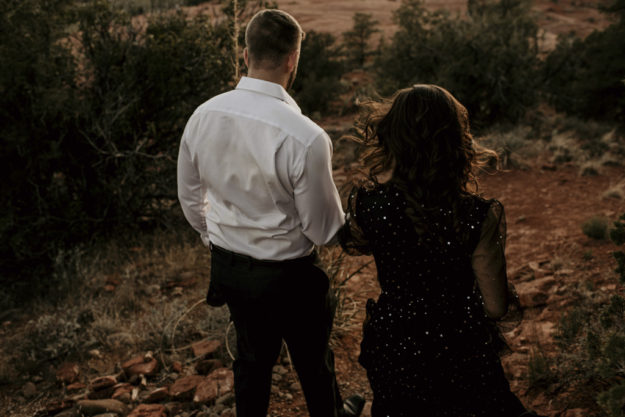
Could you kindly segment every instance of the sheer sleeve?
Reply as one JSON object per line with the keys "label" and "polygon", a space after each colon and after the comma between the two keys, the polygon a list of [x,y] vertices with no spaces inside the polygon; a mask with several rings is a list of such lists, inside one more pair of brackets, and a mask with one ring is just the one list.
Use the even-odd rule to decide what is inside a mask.
{"label": "sheer sleeve", "polygon": [[508,288],[505,255],[506,224],[504,210],[500,202],[496,201],[492,202],[482,226],[480,239],[472,256],[472,265],[478,287],[482,295],[485,312],[491,318],[498,319],[504,316],[508,309]]}
{"label": "sheer sleeve", "polygon": [[357,222],[357,212],[356,208],[359,188],[355,187],[351,191],[348,200],[345,218],[345,224],[339,231],[338,236],[339,242],[344,251],[348,254],[353,256],[362,255],[370,255],[371,251],[369,244],[362,230]]}

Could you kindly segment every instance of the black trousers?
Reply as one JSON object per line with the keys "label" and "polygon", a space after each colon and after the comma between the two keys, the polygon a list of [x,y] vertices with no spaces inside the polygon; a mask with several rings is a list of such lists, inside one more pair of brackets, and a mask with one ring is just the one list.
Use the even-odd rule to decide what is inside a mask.
{"label": "black trousers", "polygon": [[284,262],[261,261],[212,246],[210,291],[220,293],[228,305],[237,334],[237,357],[233,363],[237,417],[265,417],[268,409],[272,378],[272,369],[281,351],[282,340],[286,341],[293,364],[300,381],[311,417],[337,417],[342,404],[335,377],[333,353],[328,345],[337,300],[329,290],[328,276],[315,264],[316,255]]}

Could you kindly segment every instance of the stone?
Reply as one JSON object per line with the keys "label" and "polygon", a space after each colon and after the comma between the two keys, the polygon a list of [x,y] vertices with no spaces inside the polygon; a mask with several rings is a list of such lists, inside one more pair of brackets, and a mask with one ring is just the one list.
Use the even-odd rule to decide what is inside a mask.
{"label": "stone", "polygon": [[218,381],[219,389],[219,394],[220,396],[233,391],[234,387],[234,379],[233,370],[226,368],[221,368],[216,370],[209,374],[207,378],[211,379],[215,379]]}
{"label": "stone", "polygon": [[92,417],[119,417],[119,415],[115,413],[106,413],[102,414],[99,414]]}
{"label": "stone", "polygon": [[92,380],[89,385],[89,389],[92,391],[98,391],[103,390],[107,388],[111,388],[117,384],[118,382],[116,377],[112,375],[106,376],[98,377]]}
{"label": "stone", "polygon": [[546,304],[549,298],[551,289],[556,285],[556,279],[552,276],[547,276],[542,278],[530,281],[518,283],[516,286],[516,290],[518,294],[520,303],[524,307],[538,307]]}
{"label": "stone", "polygon": [[197,373],[201,375],[207,375],[215,370],[223,367],[223,363],[218,359],[208,359],[204,360],[200,360],[195,366]]}
{"label": "stone", "polygon": [[124,416],[128,413],[128,407],[123,403],[117,400],[109,399],[102,399],[98,400],[84,400],[78,401],[77,406],[78,413],[87,416],[94,416],[98,414],[111,413],[115,413]]}
{"label": "stone", "polygon": [[145,401],[149,403],[159,402],[165,400],[169,398],[169,389],[166,387],[159,387],[161,388],[157,388],[150,392],[148,396],[146,397]]}
{"label": "stone", "polygon": [[131,401],[131,395],[133,388],[132,384],[126,383],[118,383],[113,388],[113,392],[111,398],[127,403]]}
{"label": "stone", "polygon": [[215,401],[219,394],[219,385],[218,380],[214,379],[205,378],[197,387],[193,398],[193,402],[197,404],[202,404],[211,403]]}
{"label": "stone", "polygon": [[227,407],[222,403],[218,404],[216,404],[216,405],[212,407],[212,412],[217,413],[219,416]]}
{"label": "stone", "polygon": [[28,399],[32,398],[36,396],[38,391],[36,385],[32,382],[27,382],[22,388],[21,392],[23,396],[27,399]]}
{"label": "stone", "polygon": [[127,417],[166,417],[167,415],[165,406],[161,404],[141,404],[134,409]]}
{"label": "stone", "polygon": [[78,412],[76,408],[75,407],[73,408],[67,409],[60,412],[56,414],[54,414],[54,417],[81,417]]}
{"label": "stone", "polygon": [[282,375],[281,375],[277,373],[273,373],[272,376],[272,382],[276,383],[282,380]]}
{"label": "stone", "polygon": [[47,404],[45,408],[47,415],[56,415],[62,411],[72,408],[76,402],[70,399],[60,400],[53,401]]}
{"label": "stone", "polygon": [[203,341],[196,342],[192,344],[193,353],[195,357],[204,357],[212,354],[218,350],[221,346],[221,342],[217,340],[201,340]]}
{"label": "stone", "polygon": [[191,375],[187,376],[184,376],[175,381],[169,388],[169,393],[172,398],[178,400],[185,400],[192,399],[194,392],[196,388],[206,377],[201,376],[197,375]]}
{"label": "stone", "polygon": [[61,364],[56,373],[56,379],[63,384],[71,384],[77,381],[80,373],[80,369],[77,363],[66,362]]}
{"label": "stone", "polygon": [[75,382],[66,386],[66,391],[69,392],[75,392],[80,391],[88,387],[84,384],[79,382]]}
{"label": "stone", "polygon": [[137,356],[127,361],[122,364],[122,369],[129,379],[136,375],[153,376],[157,372],[159,367],[158,362],[150,353],[145,355]]}
{"label": "stone", "polygon": [[280,375],[284,375],[288,373],[288,369],[281,365],[275,365],[273,369],[273,373],[276,373]]}
{"label": "stone", "polygon": [[228,407],[233,405],[235,401],[235,397],[233,393],[230,392],[220,396],[216,401],[216,404],[222,404]]}

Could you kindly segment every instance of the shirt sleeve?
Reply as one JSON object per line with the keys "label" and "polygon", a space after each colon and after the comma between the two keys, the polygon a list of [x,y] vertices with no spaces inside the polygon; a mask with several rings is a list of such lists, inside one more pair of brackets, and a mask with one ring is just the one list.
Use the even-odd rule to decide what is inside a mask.
{"label": "shirt sleeve", "polygon": [[472,265],[478,287],[482,295],[485,311],[489,317],[497,319],[502,317],[506,314],[508,307],[508,290],[505,255],[506,224],[503,206],[498,201],[494,201],[489,208],[486,218],[483,223],[479,242],[472,256]]}
{"label": "shirt sleeve", "polygon": [[299,216],[303,234],[315,244],[322,245],[329,243],[333,238],[344,222],[344,216],[339,195],[333,180],[331,163],[332,145],[329,137],[324,133],[317,137],[307,149],[303,163],[303,167],[300,174],[294,183],[294,192],[295,206]]}
{"label": "shirt sleeve", "polygon": [[177,181],[178,197],[185,217],[190,224],[201,236],[204,243],[207,244],[208,238],[205,218],[204,213],[205,206],[203,197],[200,177],[197,167],[194,163],[187,143],[183,136],[179,151],[177,167]]}

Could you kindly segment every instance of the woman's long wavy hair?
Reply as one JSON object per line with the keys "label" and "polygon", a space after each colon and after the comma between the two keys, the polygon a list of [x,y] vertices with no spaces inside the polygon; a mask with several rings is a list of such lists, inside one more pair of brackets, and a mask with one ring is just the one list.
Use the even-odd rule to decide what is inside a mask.
{"label": "woman's long wavy hair", "polygon": [[[370,181],[377,185],[379,175],[390,172],[390,181],[403,191],[409,203],[408,215],[418,224],[423,222],[428,212],[452,209],[455,215],[462,198],[477,194],[478,184],[475,174],[477,169],[488,165],[497,159],[497,154],[477,144],[471,134],[467,109],[444,88],[434,85],[416,85],[399,91],[389,100],[367,104],[365,115],[359,127],[361,138],[354,138],[366,147],[363,156],[365,174]],[[454,226],[457,226],[457,216],[454,215]]]}

